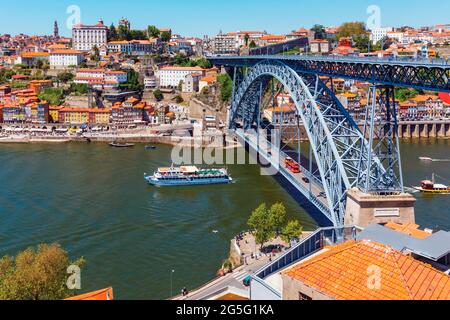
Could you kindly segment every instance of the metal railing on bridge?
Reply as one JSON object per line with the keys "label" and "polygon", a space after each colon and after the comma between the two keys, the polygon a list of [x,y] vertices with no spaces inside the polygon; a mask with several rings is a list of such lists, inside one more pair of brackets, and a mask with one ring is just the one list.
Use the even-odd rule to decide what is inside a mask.
{"label": "metal railing on bridge", "polygon": [[373,63],[380,64],[389,64],[412,65],[435,66],[450,67],[450,59],[436,58],[432,58],[432,59],[420,57],[415,58],[403,57],[394,57],[384,58],[368,56],[360,57],[362,56],[351,56],[329,55],[324,56],[303,54],[291,55],[286,55],[281,52],[277,54],[273,54],[262,51],[261,54],[252,54],[248,56],[229,56],[227,57],[213,56],[209,59],[228,59],[232,60],[249,59],[262,59],[260,60],[269,59],[292,60],[309,60],[327,62]]}

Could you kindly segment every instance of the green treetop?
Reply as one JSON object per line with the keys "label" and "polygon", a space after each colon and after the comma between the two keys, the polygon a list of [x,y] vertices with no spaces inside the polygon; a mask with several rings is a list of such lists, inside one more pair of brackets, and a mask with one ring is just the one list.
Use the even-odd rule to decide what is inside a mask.
{"label": "green treetop", "polygon": [[81,268],[85,262],[83,258],[81,258],[75,262],[71,262],[66,251],[65,251],[58,245],[47,245],[43,244],[38,246],[37,250],[32,247],[20,253],[15,257],[5,256],[0,259],[0,300],[62,300],[74,295],[74,292],[70,291],[67,286],[68,275],[67,270],[69,266],[74,265]]}
{"label": "green treetop", "polygon": [[147,31],[149,38],[158,38],[160,35],[160,30],[155,26],[149,26],[147,30]]}
{"label": "green treetop", "polygon": [[299,239],[303,232],[303,228],[298,220],[293,220],[288,222],[286,226],[283,228],[281,237],[283,241],[287,242],[285,243],[290,243],[291,239]]}

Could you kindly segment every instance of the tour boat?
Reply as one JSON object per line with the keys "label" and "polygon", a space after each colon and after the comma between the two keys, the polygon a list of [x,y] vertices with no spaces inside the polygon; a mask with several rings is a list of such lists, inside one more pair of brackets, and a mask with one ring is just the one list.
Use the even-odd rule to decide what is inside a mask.
{"label": "tour boat", "polygon": [[126,143],[118,143],[114,142],[109,144],[111,147],[118,148],[127,148],[134,147],[134,144]]}
{"label": "tour boat", "polygon": [[159,186],[179,186],[198,185],[221,184],[227,184],[233,181],[226,169],[200,169],[194,166],[182,166],[180,167],[160,168],[152,175],[144,175],[145,179],[150,185]]}
{"label": "tour boat", "polygon": [[432,181],[428,180],[425,180],[421,182],[421,186],[419,187],[413,187],[413,189],[417,190],[424,193],[443,194],[449,194],[450,192],[450,187],[442,184],[439,184],[435,183],[435,176],[433,173],[433,176]]}

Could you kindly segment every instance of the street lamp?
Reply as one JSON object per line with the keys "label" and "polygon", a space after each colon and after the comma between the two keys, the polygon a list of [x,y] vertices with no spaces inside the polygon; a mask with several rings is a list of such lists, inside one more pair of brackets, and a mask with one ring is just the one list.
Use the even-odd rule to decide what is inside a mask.
{"label": "street lamp", "polygon": [[175,270],[171,270],[170,278],[171,286],[171,299],[173,296],[173,276],[175,272]]}

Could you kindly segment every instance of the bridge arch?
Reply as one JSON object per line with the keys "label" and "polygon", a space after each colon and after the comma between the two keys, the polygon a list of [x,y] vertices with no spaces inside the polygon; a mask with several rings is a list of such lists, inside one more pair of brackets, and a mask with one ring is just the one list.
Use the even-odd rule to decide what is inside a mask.
{"label": "bridge arch", "polygon": [[317,76],[301,75],[282,61],[262,61],[251,68],[239,81],[235,81],[232,106],[230,112],[230,129],[236,129],[238,120],[242,120],[245,129],[249,129],[256,122],[259,115],[262,93],[266,90],[271,79],[276,78],[289,93],[295,105],[295,111],[302,121],[309,139],[320,177],[321,186],[326,196],[326,206],[322,209],[317,199],[311,199],[316,205],[335,226],[340,226],[344,224],[347,190],[358,186],[361,172],[370,172],[368,178],[372,179],[372,175],[387,174],[377,157],[372,154],[365,138],[352,118],[324,82]]}

